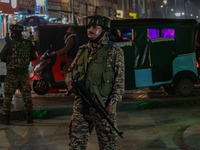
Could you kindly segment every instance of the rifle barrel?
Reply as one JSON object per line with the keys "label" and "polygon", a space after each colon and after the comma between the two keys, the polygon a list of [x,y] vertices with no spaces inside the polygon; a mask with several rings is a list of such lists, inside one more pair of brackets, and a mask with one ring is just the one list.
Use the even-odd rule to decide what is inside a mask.
{"label": "rifle barrel", "polygon": [[107,121],[110,125],[117,133],[122,139],[123,137],[123,132],[119,132],[110,118],[107,113],[103,106],[93,97],[87,89],[85,89],[85,88],[78,80],[74,80],[72,83],[72,85],[76,92],[82,99],[84,101],[90,106],[94,108],[100,115],[103,119],[107,120]]}

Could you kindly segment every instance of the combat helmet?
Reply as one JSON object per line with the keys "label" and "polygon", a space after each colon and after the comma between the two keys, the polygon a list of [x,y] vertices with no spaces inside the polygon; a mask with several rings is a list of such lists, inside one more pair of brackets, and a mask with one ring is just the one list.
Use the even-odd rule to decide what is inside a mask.
{"label": "combat helmet", "polygon": [[15,24],[16,25],[10,25],[10,30],[14,32],[22,32],[23,30],[23,26]]}
{"label": "combat helmet", "polygon": [[92,25],[96,25],[100,26],[106,30],[110,29],[111,25],[111,20],[108,18],[104,16],[96,15],[92,16],[89,16],[85,18],[86,22],[86,27],[88,27]]}

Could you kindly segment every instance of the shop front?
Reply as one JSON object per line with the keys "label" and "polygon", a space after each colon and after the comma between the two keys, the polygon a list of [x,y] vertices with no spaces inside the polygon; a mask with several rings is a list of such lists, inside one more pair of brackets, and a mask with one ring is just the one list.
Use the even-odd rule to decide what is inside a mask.
{"label": "shop front", "polygon": [[11,1],[7,0],[3,0],[5,1],[0,1],[0,38],[4,38],[5,37],[7,32],[9,32],[9,28],[10,22],[15,19],[11,19],[16,17],[14,16],[17,14],[18,14],[19,9],[19,5],[18,0],[13,0]]}

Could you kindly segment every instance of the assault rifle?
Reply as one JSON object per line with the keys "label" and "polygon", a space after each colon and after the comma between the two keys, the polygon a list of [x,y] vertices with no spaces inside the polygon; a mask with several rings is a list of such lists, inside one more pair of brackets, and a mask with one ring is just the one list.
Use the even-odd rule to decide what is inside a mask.
{"label": "assault rifle", "polygon": [[102,105],[97,101],[83,85],[84,84],[81,84],[78,80],[74,80],[71,85],[72,85],[76,92],[82,99],[85,102],[90,106],[94,108],[100,115],[102,118],[107,120],[107,121],[110,125],[117,133],[121,138],[123,138],[122,133],[123,135],[123,132],[119,132],[114,125],[114,124],[109,117],[106,111]]}

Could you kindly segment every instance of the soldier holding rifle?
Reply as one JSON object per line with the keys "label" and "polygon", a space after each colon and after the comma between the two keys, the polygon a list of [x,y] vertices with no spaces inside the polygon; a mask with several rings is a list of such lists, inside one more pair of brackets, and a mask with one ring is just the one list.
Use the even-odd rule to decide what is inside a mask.
{"label": "soldier holding rifle", "polygon": [[[86,24],[88,28],[87,33],[89,39],[88,43],[80,47],[76,57],[69,68],[66,80],[68,84],[68,88],[72,90],[73,81],[77,81],[81,83],[84,87],[99,103],[108,115],[112,122],[111,124],[104,118],[99,114],[97,110],[88,103],[84,99],[84,95],[80,95],[80,93],[78,93],[74,100],[73,114],[71,120],[69,135],[69,149],[72,150],[86,150],[87,147],[88,137],[94,127],[96,131],[100,150],[115,150],[118,136],[116,130],[114,129],[116,126],[116,108],[117,102],[122,100],[122,97],[124,93],[124,57],[122,49],[114,46],[112,42],[107,40],[107,32],[110,27],[111,21],[107,18],[103,16],[90,16],[86,18]],[[113,123],[114,128],[110,125]],[[77,89],[74,87],[75,91]],[[118,133],[120,135],[122,134]]]}

